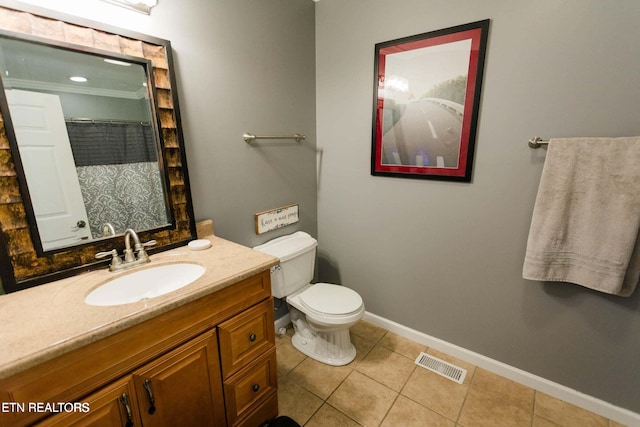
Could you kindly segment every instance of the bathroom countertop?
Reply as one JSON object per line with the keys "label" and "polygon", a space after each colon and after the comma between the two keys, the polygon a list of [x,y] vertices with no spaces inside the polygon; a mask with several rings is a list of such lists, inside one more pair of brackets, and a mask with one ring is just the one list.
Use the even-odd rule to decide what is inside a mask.
{"label": "bathroom countertop", "polygon": [[[151,255],[149,264],[122,272],[112,273],[105,268],[9,294],[0,296],[0,380],[75,349],[91,343],[212,293],[265,270],[277,264],[279,259],[214,236],[208,236],[213,245],[209,249],[198,251],[189,250],[186,246]],[[138,302],[116,306],[91,306],[83,302],[86,295],[101,284],[120,275],[165,263],[192,262],[207,267],[204,275],[194,282],[176,291],[157,297]]]}

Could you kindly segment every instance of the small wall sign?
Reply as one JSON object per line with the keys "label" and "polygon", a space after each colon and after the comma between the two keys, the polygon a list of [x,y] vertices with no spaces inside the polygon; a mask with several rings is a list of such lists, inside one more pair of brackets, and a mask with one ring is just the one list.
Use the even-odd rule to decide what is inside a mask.
{"label": "small wall sign", "polygon": [[298,211],[300,207],[296,204],[292,205],[286,206],[271,210],[258,213],[255,214],[255,231],[257,235],[270,231],[278,229],[285,226],[293,224],[299,221]]}

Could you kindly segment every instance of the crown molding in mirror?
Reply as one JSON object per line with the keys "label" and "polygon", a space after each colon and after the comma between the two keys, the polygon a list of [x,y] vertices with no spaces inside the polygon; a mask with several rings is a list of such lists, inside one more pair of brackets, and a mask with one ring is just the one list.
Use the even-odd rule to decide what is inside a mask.
{"label": "crown molding in mirror", "polygon": [[[169,41],[54,12],[14,1],[2,0],[0,4],[0,30],[21,36],[80,49],[100,50],[106,53],[122,54],[151,61],[155,103],[159,120],[164,176],[168,183],[171,212],[173,219],[172,226],[140,232],[141,240],[156,240],[157,244],[149,253],[159,252],[183,245],[197,236],[190,192],[176,87],[176,81],[172,67],[172,53]],[[27,218],[25,201],[30,201],[26,190],[21,187],[19,161],[15,163],[9,138],[14,136],[12,130],[7,127],[9,121],[3,117],[8,111],[3,100],[0,121],[0,274],[4,291],[11,292],[70,276],[92,269],[106,267],[109,260],[96,262],[95,253],[116,248],[121,250],[125,240],[120,236],[38,256],[32,240],[31,225]]]}
{"label": "crown molding in mirror", "polygon": [[138,12],[148,15],[150,14],[152,8],[157,5],[157,0],[101,0],[103,1]]}

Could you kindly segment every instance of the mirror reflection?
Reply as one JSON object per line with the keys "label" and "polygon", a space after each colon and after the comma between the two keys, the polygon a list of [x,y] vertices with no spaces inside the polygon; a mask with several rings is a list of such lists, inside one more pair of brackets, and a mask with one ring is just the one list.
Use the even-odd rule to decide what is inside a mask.
{"label": "mirror reflection", "polygon": [[0,72],[30,196],[32,212],[43,251],[63,248],[122,233],[128,228],[142,231],[170,224],[167,193],[159,164],[159,146],[145,64],[81,52],[0,36]]}

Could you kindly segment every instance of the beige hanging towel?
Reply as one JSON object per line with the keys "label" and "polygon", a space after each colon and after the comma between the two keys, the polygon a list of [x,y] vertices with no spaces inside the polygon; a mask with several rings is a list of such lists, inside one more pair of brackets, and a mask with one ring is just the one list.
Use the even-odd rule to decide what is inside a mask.
{"label": "beige hanging towel", "polygon": [[569,282],[610,294],[628,296],[632,294],[640,278],[640,137],[622,138],[574,138],[550,140],[532,217],[523,270],[523,278],[532,280]]}

